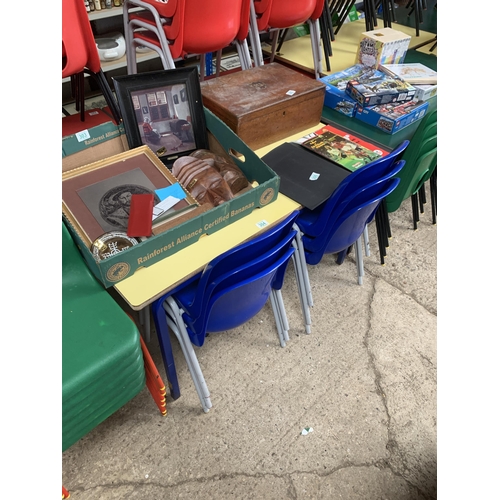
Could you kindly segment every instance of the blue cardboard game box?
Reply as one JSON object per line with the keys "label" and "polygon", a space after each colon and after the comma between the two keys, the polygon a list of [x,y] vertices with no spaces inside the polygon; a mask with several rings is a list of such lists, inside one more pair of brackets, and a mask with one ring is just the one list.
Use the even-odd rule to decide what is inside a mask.
{"label": "blue cardboard game box", "polygon": [[351,97],[347,95],[345,91],[348,81],[370,75],[374,72],[373,68],[360,64],[358,64],[341,71],[336,72],[318,79],[326,85],[326,90],[325,94],[324,105],[352,118],[356,114],[357,101]]}
{"label": "blue cardboard game box", "polygon": [[414,99],[416,90],[414,86],[396,77],[393,78],[378,70],[373,70],[372,74],[366,73],[359,77],[349,80],[345,89],[346,94],[358,102],[360,105],[365,107],[390,103],[398,103],[410,101]]}
{"label": "blue cardboard game box", "polygon": [[355,117],[360,120],[368,124],[376,127],[389,134],[393,134],[415,122],[423,118],[430,104],[426,101],[411,101],[403,103],[390,103],[369,107],[364,107],[358,105]]}

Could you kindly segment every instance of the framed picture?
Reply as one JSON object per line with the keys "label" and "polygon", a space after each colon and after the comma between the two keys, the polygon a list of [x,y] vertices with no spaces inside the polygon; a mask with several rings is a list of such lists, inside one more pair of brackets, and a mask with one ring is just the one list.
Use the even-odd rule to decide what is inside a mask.
{"label": "framed picture", "polygon": [[198,149],[208,149],[208,140],[197,67],[150,72],[114,77],[114,85],[124,124],[125,131],[130,149],[145,145],[152,149],[165,165],[170,166],[176,158],[187,155]]}
{"label": "framed picture", "polygon": [[[88,165],[64,172],[62,178],[62,210],[65,217],[74,228],[82,240],[89,248],[97,238],[108,232],[126,232],[132,195],[137,194],[154,193],[156,206],[161,201],[156,191],[177,184],[178,180],[150,149],[145,145]],[[199,206],[198,202],[185,190],[183,186],[177,185],[185,192],[185,197],[181,199],[170,209],[169,216],[173,218]],[[153,223],[153,231],[156,225],[164,224],[166,220],[164,216],[157,224]]]}

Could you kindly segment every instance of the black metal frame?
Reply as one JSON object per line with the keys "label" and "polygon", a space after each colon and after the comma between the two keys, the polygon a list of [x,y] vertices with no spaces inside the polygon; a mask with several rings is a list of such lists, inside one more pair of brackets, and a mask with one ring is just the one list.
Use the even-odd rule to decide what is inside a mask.
{"label": "black metal frame", "polygon": [[171,69],[116,77],[113,78],[116,94],[121,111],[126,135],[130,148],[134,148],[145,144],[140,133],[132,98],[132,94],[143,90],[145,94],[148,90],[161,89],[169,90],[175,85],[183,85],[190,113],[190,122],[192,126],[195,145],[194,148],[159,157],[164,164],[170,166],[177,157],[188,155],[198,149],[208,149],[208,139],[200,85],[197,67]]}

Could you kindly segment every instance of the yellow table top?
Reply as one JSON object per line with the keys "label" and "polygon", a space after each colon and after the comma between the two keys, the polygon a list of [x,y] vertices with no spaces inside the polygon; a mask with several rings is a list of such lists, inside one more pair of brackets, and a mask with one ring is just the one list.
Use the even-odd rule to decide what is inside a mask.
{"label": "yellow table top", "polygon": [[197,273],[204,268],[206,264],[219,255],[256,235],[262,228],[278,222],[300,207],[298,203],[279,193],[278,198],[267,206],[255,209],[252,213],[210,235],[204,235],[197,242],[166,258],[146,268],[139,269],[130,277],[113,286],[133,310],[140,310],[176,286]]}
{"label": "yellow table top", "polygon": [[[323,48],[321,53],[322,57],[323,74],[329,74],[343,70],[355,64],[356,60],[357,44],[361,38],[361,34],[366,31],[366,24],[364,19],[344,24],[337,35],[335,35],[335,41],[331,42],[331,46],[333,56],[329,57],[330,67],[328,71]],[[284,42],[279,53],[275,56],[275,60],[296,66],[297,68],[314,73],[314,66],[311,45],[310,35],[303,36],[291,39]],[[409,48],[433,39],[437,35],[421,30],[420,31],[420,36],[415,36],[415,28],[395,23],[392,23],[392,29],[399,31],[411,36],[410,44]],[[428,54],[432,44],[416,50]],[[263,44],[263,50],[268,53],[272,52],[270,44]],[[437,47],[432,53],[437,57]],[[384,27],[382,24],[376,28]]]}

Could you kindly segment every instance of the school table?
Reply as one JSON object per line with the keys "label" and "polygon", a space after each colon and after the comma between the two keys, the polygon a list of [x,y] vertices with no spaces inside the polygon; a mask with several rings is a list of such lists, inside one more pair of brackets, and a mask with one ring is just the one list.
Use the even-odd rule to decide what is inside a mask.
{"label": "school table", "polygon": [[[175,292],[176,288],[184,286],[197,276],[212,259],[232,248],[254,237],[263,229],[271,227],[285,218],[294,211],[301,208],[300,204],[279,192],[277,199],[268,205],[254,210],[253,212],[210,235],[203,235],[198,241],[174,254],[150,266],[139,269],[130,277],[114,285],[113,289],[129,308],[138,312],[144,323],[144,328],[147,338],[149,338],[150,326],[150,305],[166,294]],[[171,347],[169,334],[158,338],[172,398],[177,399],[180,394]],[[319,123],[316,125],[255,151],[259,158],[285,141],[292,141],[319,128],[323,124]]]}
{"label": "school table", "polygon": [[[130,277],[116,284],[114,288],[132,310],[140,311],[160,297],[198,273],[209,262],[215,257],[253,237],[264,227],[269,227],[278,222],[300,207],[298,203],[279,192],[278,198],[267,206],[256,209],[250,214],[218,231],[212,234],[202,236],[198,241],[174,254],[148,267],[139,269]],[[273,148],[286,141],[292,141],[319,128],[322,125],[319,121],[316,125],[255,151],[260,158]]]}
{"label": "school table", "polygon": [[136,311],[140,311],[168,292],[174,289],[203,269],[207,263],[219,255],[253,237],[264,228],[268,228],[280,221],[300,207],[298,203],[279,193],[278,198],[267,206],[255,209],[251,213],[210,235],[204,235],[196,242],[148,267],[139,269],[130,277],[114,285],[115,289],[130,307]]}
{"label": "school table", "polygon": [[[276,223],[300,206],[295,202],[280,193],[277,200],[266,207],[255,210],[253,213],[210,235],[204,236],[197,242],[149,267],[138,270],[135,274],[114,286],[116,290],[133,310],[139,311],[144,309],[158,298],[197,273],[213,258],[257,234],[260,230],[257,223],[264,219],[270,224]],[[392,149],[406,139],[411,139],[419,125],[419,121],[394,134],[387,134],[355,118],[350,118],[324,106],[321,123],[257,150],[256,154],[261,157],[285,141],[293,141],[319,128],[325,123],[331,122],[340,128]],[[405,62],[420,62],[435,70],[437,66],[437,57],[409,49]],[[430,99],[428,113],[437,108],[437,97]]]}

